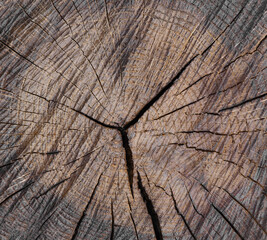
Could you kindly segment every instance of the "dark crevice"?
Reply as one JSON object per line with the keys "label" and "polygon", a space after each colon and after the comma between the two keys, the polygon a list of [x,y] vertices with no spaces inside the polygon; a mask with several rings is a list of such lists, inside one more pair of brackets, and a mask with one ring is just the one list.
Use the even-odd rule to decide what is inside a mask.
{"label": "dark crevice", "polygon": [[[22,159],[24,158],[18,158],[14,159],[10,160],[11,161],[5,164],[0,166],[0,169],[11,165],[17,161],[21,160]],[[1,175],[1,174],[0,173],[0,175]]]}
{"label": "dark crevice", "polygon": [[197,239],[191,229],[184,216],[183,215],[179,210],[175,199],[174,196],[172,189],[170,187],[171,195],[174,205],[174,207],[177,213],[182,219],[185,225],[193,238],[194,239],[196,240]]}
{"label": "dark crevice", "polygon": [[267,93],[263,93],[265,94],[262,94],[253,98],[248,99],[241,102],[228,107],[223,108],[218,111],[219,112],[220,112],[233,109],[234,108],[239,107],[243,105],[253,101],[257,99],[263,98],[263,97],[267,96]]}
{"label": "dark crevice", "polygon": [[208,130],[190,130],[188,131],[183,131],[175,132],[175,134],[181,133],[188,134],[201,133],[206,134],[204,133],[211,134],[221,136],[229,136],[230,134],[221,133],[217,132],[215,132]]}
{"label": "dark crevice", "polygon": [[129,145],[129,141],[126,130],[122,128],[119,128],[119,130],[121,134],[123,145],[124,150],[125,148],[125,158],[127,170],[128,175],[128,179],[132,196],[134,199],[133,187],[133,183],[134,169],[134,165],[132,153],[131,149]]}
{"label": "dark crevice", "polygon": [[2,44],[9,49],[19,56],[23,59],[30,63],[36,67],[47,73],[47,71],[43,68],[39,66],[31,60],[29,59],[25,56],[24,56],[13,48],[0,39],[0,43]]}
{"label": "dark crevice", "polygon": [[187,87],[180,92],[175,96],[177,96],[181,94],[195,85],[203,79],[213,74],[214,73],[208,73],[210,74],[206,74],[198,79]]}
{"label": "dark crevice", "polygon": [[206,97],[202,97],[194,101],[180,107],[172,111],[162,115],[154,119],[154,120],[158,120],[171,114],[183,109],[184,108],[194,104],[204,99]]}
{"label": "dark crevice", "polygon": [[[109,28],[111,28],[110,20],[108,11],[107,7],[107,3],[106,0],[104,0],[105,5],[104,3],[105,6],[105,10],[107,21]],[[113,33],[112,34],[113,36]]]}
{"label": "dark crevice", "polygon": [[120,130],[121,129],[117,126],[106,124],[86,114],[80,111],[73,108],[69,108],[72,110],[82,115],[98,124],[102,126],[107,128]]}
{"label": "dark crevice", "polygon": [[136,226],[132,213],[130,213],[131,220],[133,224],[136,236],[137,240],[139,240],[138,234]]}
{"label": "dark crevice", "polygon": [[102,172],[99,177],[97,182],[95,186],[88,202],[85,208],[84,209],[84,210],[81,217],[80,218],[77,224],[71,239],[72,240],[76,239],[76,238],[78,234],[78,232],[82,222],[86,215],[86,213],[88,209],[91,202],[92,201],[98,186],[100,182],[100,180],[103,174],[103,172]]}
{"label": "dark crevice", "polygon": [[223,93],[233,88],[234,88],[243,83],[243,81],[240,81],[235,84],[229,87],[222,90],[218,91],[212,93],[207,96],[208,98],[215,95]]}
{"label": "dark crevice", "polygon": [[152,222],[155,234],[157,240],[163,240],[163,237],[161,229],[158,215],[155,210],[153,204],[148,195],[142,183],[141,177],[138,171],[137,170],[138,178],[138,187],[143,200],[146,205],[147,210],[149,215],[150,215]]}
{"label": "dark crevice", "polygon": [[217,151],[208,149],[204,149],[192,146],[190,146],[186,143],[169,143],[172,145],[184,146],[189,149],[195,149],[196,151],[207,152],[212,153],[216,153],[220,155],[221,153]]}
{"label": "dark crevice", "polygon": [[264,191],[265,191],[265,187],[260,183],[249,176],[246,176],[240,172],[240,175],[247,179],[251,180],[253,182],[263,189],[263,193],[265,196],[266,194]]}
{"label": "dark crevice", "polygon": [[159,188],[160,189],[168,196],[170,196],[170,194],[161,186],[154,183],[153,183],[155,187]]}
{"label": "dark crevice", "polygon": [[60,153],[62,151],[50,151],[52,152],[47,152],[43,154],[50,155],[55,155]]}
{"label": "dark crevice", "polygon": [[139,238],[136,226],[132,213],[132,209],[130,201],[128,197],[127,195],[127,197],[128,203],[130,211],[130,214],[131,220],[133,224],[136,236],[137,240],[139,240]]}
{"label": "dark crevice", "polygon": [[0,201],[0,205],[1,205],[7,201],[15,195],[19,193],[20,192],[21,192],[26,189],[34,183],[35,182],[30,182],[28,183],[27,183],[20,189],[16,191],[10,195],[1,202]]}
{"label": "dark crevice", "polygon": [[200,183],[200,187],[201,186],[209,193],[210,192],[207,188],[203,183]]}
{"label": "dark crevice", "polygon": [[143,171],[148,182],[149,187],[151,187],[150,183],[150,179],[149,179],[147,174],[144,168],[143,167]]}
{"label": "dark crevice", "polygon": [[45,155],[56,155],[62,152],[63,151],[51,151],[49,152],[29,152],[25,154],[24,153],[24,157],[26,155],[36,154]]}
{"label": "dark crevice", "polygon": [[227,30],[230,26],[232,26],[233,23],[236,22],[236,21],[239,17],[245,8],[246,6],[246,5],[245,3],[243,7],[242,5],[242,7],[236,15],[226,27],[214,40],[202,53],[202,55],[203,55],[211,49],[211,48],[214,44]]}
{"label": "dark crevice", "polygon": [[229,63],[225,65],[222,71],[225,71],[230,65],[234,63],[239,59],[245,57],[245,56],[254,54],[257,50],[258,51],[259,48],[262,43],[266,40],[267,36],[266,34],[263,39],[260,40],[255,49],[256,50],[253,50],[249,52],[243,54],[230,61]]}
{"label": "dark crevice", "polygon": [[223,218],[230,226],[240,238],[240,239],[244,240],[244,238],[242,236],[235,227],[225,215],[212,203],[211,206],[212,204],[212,206]]}
{"label": "dark crevice", "polygon": [[32,198],[37,199],[42,196],[45,195],[50,191],[55,188],[69,179],[71,178],[69,177],[67,178],[62,180],[50,187],[45,191],[37,196],[36,196]]}
{"label": "dark crevice", "polygon": [[203,214],[199,212],[197,208],[194,203],[189,191],[186,186],[185,184],[185,186],[186,190],[189,197],[191,203],[194,209],[197,213],[198,214],[203,218],[205,218]]}
{"label": "dark crevice", "polygon": [[[55,213],[57,209],[56,209],[53,211],[52,212],[45,220],[41,225],[38,230],[38,231],[42,231],[41,230],[44,226],[52,217]],[[38,238],[37,236],[36,240]]]}
{"label": "dark crevice", "polygon": [[53,100],[48,100],[48,99],[35,93],[27,91],[28,90],[21,89],[21,91],[22,91],[29,94],[37,97],[44,100],[49,103]]}
{"label": "dark crevice", "polygon": [[113,203],[111,200],[111,221],[112,219],[111,224],[111,231],[110,240],[113,240],[114,238],[114,216],[113,207]]}
{"label": "dark crevice", "polygon": [[135,124],[154,103],[159,100],[161,96],[171,88],[175,82],[182,74],[193,61],[198,55],[196,55],[184,65],[175,77],[165,86],[146,104],[139,111],[134,118],[127,123],[125,124],[124,129],[126,130]]}

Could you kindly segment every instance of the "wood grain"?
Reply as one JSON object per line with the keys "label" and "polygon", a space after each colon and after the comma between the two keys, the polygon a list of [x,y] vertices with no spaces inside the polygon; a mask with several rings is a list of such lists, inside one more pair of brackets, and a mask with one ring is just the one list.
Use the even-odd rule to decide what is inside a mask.
{"label": "wood grain", "polygon": [[150,1],[80,0],[65,1],[61,0],[5,0],[0,3],[0,155],[0,239],[7,239],[235,239],[267,239],[266,220],[266,158],[266,108],[267,92],[266,69],[266,0],[219,0],[207,1],[183,0],[179,1],[157,0]]}

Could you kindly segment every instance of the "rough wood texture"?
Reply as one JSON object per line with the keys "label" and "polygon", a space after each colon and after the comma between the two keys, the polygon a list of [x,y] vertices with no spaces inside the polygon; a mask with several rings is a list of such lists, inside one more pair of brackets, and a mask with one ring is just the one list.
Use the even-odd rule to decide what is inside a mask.
{"label": "rough wood texture", "polygon": [[168,1],[64,0],[5,0],[0,2],[0,94],[1,98],[0,169],[0,239],[216,239],[266,239],[266,157],[266,100],[267,94],[266,71],[266,0],[190,0]]}

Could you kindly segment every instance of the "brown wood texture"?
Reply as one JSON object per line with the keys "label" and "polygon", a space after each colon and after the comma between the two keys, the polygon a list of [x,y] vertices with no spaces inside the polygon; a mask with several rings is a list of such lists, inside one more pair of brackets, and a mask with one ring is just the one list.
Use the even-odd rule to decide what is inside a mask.
{"label": "brown wood texture", "polygon": [[0,4],[0,166],[0,239],[150,239],[267,239],[266,188],[266,112],[267,92],[266,69],[266,0],[153,0],[149,1],[111,0],[2,0]]}

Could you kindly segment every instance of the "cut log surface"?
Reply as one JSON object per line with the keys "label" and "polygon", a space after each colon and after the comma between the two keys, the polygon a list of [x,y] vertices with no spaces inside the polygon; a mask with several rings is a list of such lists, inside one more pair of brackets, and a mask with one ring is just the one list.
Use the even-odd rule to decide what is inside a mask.
{"label": "cut log surface", "polygon": [[266,77],[266,6],[267,0],[147,0],[141,1],[117,0],[1,0],[0,5],[0,204],[0,239],[76,239],[135,239],[139,240],[162,239],[267,239],[266,162],[267,158],[266,123],[267,82]]}

